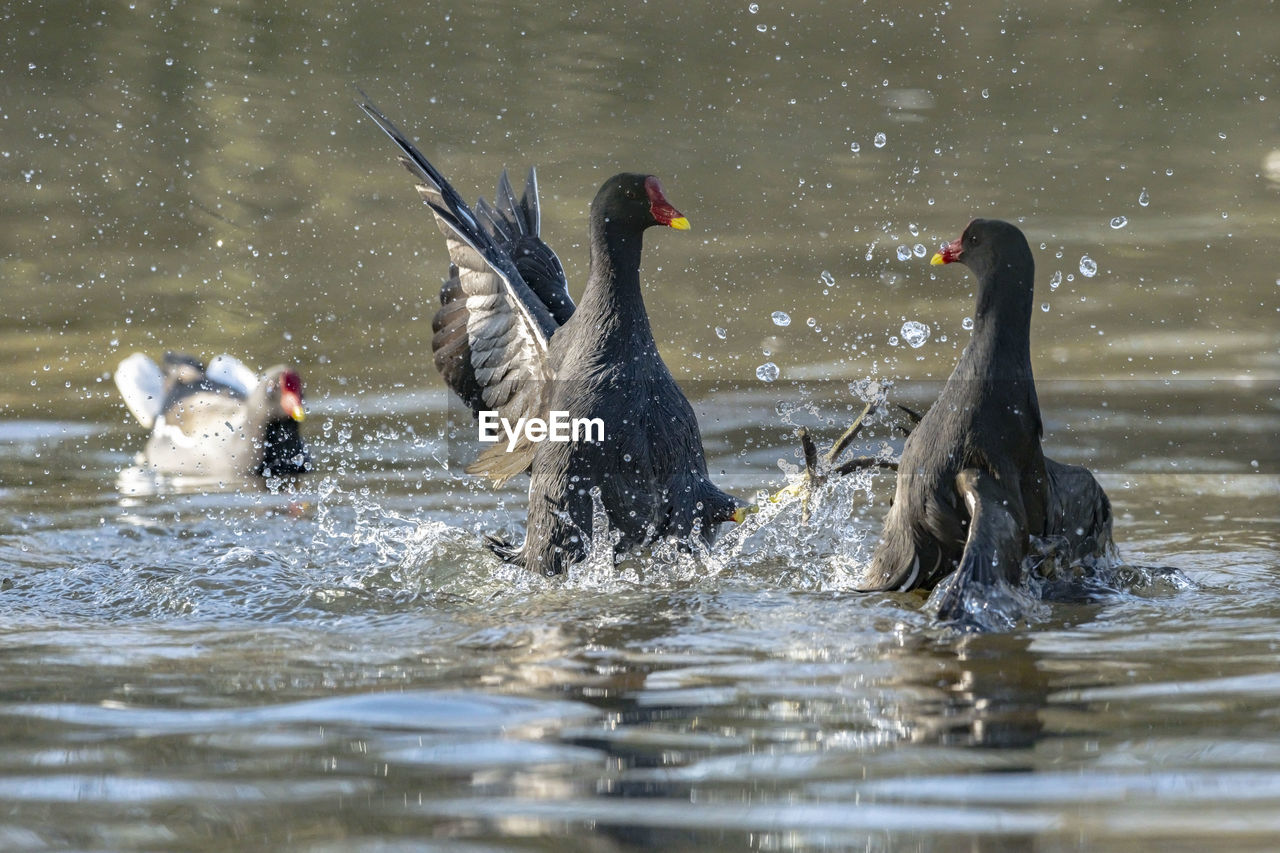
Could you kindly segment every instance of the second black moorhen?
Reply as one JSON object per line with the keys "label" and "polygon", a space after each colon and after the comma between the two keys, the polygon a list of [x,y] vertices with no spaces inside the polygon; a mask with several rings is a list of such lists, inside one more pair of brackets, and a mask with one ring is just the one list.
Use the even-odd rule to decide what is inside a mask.
{"label": "second black moorhen", "polygon": [[1026,239],[1016,226],[1000,220],[974,219],[959,237],[933,256],[932,264],[963,263],[978,277],[977,300],[972,338],[936,401],[907,438],[899,464],[895,494],[872,564],[867,590],[929,589],[946,580],[947,587],[937,602],[939,618],[966,624],[986,593],[999,583],[1018,584],[1032,536],[1057,538],[1073,561],[1103,556],[1111,550],[1111,504],[1089,470],[1045,459],[1041,449],[1042,425],[1030,359],[1030,325],[1033,309],[1034,260]]}
{"label": "second black moorhen", "polygon": [[623,172],[605,181],[591,204],[589,222],[590,269],[581,304],[574,306],[559,259],[540,237],[536,176],[532,170],[518,202],[504,171],[492,206],[481,198],[474,212],[404,134],[366,98],[359,107],[394,141],[447,242],[452,264],[433,323],[435,363],[448,384],[476,413],[493,412],[510,423],[562,412],[568,421],[600,419],[604,440],[583,434],[581,440],[497,442],[466,469],[500,483],[527,470],[531,473],[526,539],[518,548],[494,541],[494,549],[505,559],[546,575],[558,575],[587,555],[593,531],[595,495],[617,537],[616,553],[664,537],[698,535],[708,542],[720,523],[743,520],[745,507],[710,481],[695,414],[658,353],[641,293],[639,274],[643,231],[656,225],[686,230],[689,222],[666,200],[657,177]]}

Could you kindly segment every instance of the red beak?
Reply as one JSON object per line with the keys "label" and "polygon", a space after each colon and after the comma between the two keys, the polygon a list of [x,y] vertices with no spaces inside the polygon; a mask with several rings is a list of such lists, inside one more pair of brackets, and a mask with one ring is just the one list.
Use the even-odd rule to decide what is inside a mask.
{"label": "red beak", "polygon": [[935,253],[931,259],[931,265],[939,265],[954,262],[959,260],[962,253],[962,237],[957,239],[943,246],[939,252]]}
{"label": "red beak", "polygon": [[664,196],[660,183],[656,177],[650,176],[645,179],[644,185],[650,201],[651,213],[658,224],[667,226],[679,230],[688,230],[690,226],[687,218],[671,205]]}

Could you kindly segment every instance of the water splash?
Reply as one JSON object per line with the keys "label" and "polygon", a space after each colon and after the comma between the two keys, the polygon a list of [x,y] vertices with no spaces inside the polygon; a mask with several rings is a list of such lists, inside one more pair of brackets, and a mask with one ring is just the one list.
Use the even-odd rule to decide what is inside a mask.
{"label": "water splash", "polygon": [[756,369],[755,374],[758,379],[765,382],[772,382],[777,380],[780,375],[780,369],[775,363],[770,361],[760,365]]}
{"label": "water splash", "polygon": [[918,321],[911,320],[904,323],[900,329],[900,333],[904,341],[913,348],[919,348],[929,339],[931,331],[929,326]]}

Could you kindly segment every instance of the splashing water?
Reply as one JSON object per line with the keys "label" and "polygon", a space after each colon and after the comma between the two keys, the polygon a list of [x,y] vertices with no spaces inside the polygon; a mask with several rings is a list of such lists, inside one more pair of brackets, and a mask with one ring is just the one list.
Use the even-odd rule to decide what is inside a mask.
{"label": "splashing water", "polygon": [[930,327],[927,325],[918,321],[911,320],[904,323],[901,328],[900,333],[904,341],[913,348],[919,348],[927,341],[930,336]]}
{"label": "splashing water", "polygon": [[757,367],[755,373],[758,379],[765,382],[772,382],[777,380],[780,375],[780,369],[775,363],[770,361],[763,364]]}

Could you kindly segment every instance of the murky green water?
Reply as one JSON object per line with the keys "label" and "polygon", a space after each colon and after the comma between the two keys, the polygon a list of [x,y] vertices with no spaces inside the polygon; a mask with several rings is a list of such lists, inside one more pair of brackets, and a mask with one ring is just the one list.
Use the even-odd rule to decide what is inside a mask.
{"label": "murky green water", "polygon": [[[1272,849],[1280,830],[1279,599],[1280,347],[1278,60],[1274,4],[838,4],[464,5],[92,4],[61,13],[27,2],[7,7],[0,79],[0,178],[4,184],[0,404],[0,847],[10,850],[787,849]],[[666,554],[548,582],[502,567],[481,548],[481,533],[519,535],[526,503],[518,485],[494,490],[459,474],[465,439],[446,433],[446,396],[430,362],[430,318],[446,259],[441,240],[384,140],[353,105],[353,83],[363,86],[467,195],[490,194],[499,169],[538,164],[546,232],[578,289],[585,278],[584,211],[599,182],[621,168],[655,171],[694,231],[653,235],[646,245],[645,295],[663,355],[697,407],[717,482],[743,496],[784,481],[778,462],[797,463],[793,425],[815,426],[828,440],[858,411],[863,380],[893,381],[895,398],[925,405],[966,342],[973,280],[921,258],[979,214],[1019,220],[1037,253],[1033,350],[1050,456],[1094,467],[1116,506],[1118,543],[1132,564],[1179,567],[1181,579],[1138,572],[1096,602],[1051,604],[1013,632],[961,637],[931,626],[919,596],[853,594],[893,484],[888,473],[836,484],[802,526],[798,506],[773,507],[698,556]],[[258,368],[288,357],[304,370],[318,473],[295,491],[140,490],[128,467],[141,442],[108,377],[126,354],[230,351]],[[893,438],[881,423],[863,449]]]}

